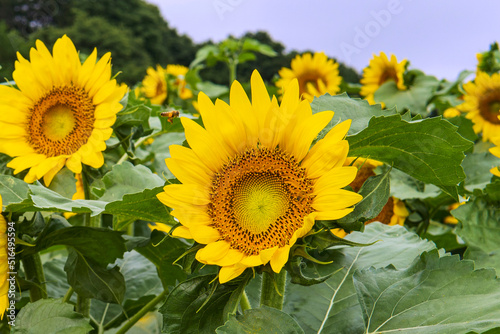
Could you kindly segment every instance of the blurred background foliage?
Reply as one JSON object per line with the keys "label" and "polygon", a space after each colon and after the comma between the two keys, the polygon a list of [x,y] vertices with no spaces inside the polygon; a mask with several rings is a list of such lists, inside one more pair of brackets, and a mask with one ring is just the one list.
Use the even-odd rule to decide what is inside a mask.
{"label": "blurred background foliage", "polygon": [[[17,51],[28,58],[30,48],[35,45],[36,38],[51,46],[62,34],[67,34],[72,40],[84,59],[96,47],[100,56],[109,51],[112,53],[114,70],[122,72],[118,77],[119,81],[132,85],[143,79],[148,66],[175,64],[187,66],[194,60],[197,50],[214,42],[210,41],[199,44],[194,43],[189,36],[180,34],[165,21],[157,7],[141,0],[0,0],[0,76],[2,80],[11,80]],[[260,31],[247,33],[239,38],[249,37],[272,47],[277,54],[274,58],[258,53],[256,60],[241,64],[237,70],[237,78],[242,81],[248,81],[253,70],[258,69],[264,79],[270,83],[281,67],[289,67],[293,57],[302,52],[294,51],[286,52],[284,45],[272,39],[267,32]],[[229,73],[227,68],[222,62],[214,66],[205,68],[200,72],[201,78],[219,84],[226,84]],[[346,82],[359,82],[360,76],[355,70],[340,64],[339,72]]]}

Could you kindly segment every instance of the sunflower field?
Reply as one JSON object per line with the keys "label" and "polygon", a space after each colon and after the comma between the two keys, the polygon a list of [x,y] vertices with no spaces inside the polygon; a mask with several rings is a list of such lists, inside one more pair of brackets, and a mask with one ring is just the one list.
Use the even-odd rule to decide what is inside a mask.
{"label": "sunflower field", "polygon": [[[254,69],[249,80],[238,79],[238,66],[252,66],[257,56],[274,57],[273,47],[251,38],[231,38],[201,47],[189,66],[151,64],[141,81],[131,85],[120,82],[121,68],[115,68],[110,52],[80,53],[69,35],[61,35],[53,45],[38,39],[27,55],[17,54],[11,79],[0,84],[0,295],[0,333],[94,333],[98,334],[147,333],[421,333],[500,333],[500,234],[500,51],[496,42],[477,56],[477,69],[458,73],[456,81],[441,80],[414,67],[403,56],[381,52],[368,59],[358,83],[343,79],[338,62],[322,52],[299,53],[269,81]],[[229,75],[220,84],[204,79],[201,71],[221,65]]]}

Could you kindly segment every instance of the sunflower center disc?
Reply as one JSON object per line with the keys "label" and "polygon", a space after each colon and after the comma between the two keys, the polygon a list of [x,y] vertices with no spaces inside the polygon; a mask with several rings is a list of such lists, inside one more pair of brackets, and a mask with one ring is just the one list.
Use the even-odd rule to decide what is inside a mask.
{"label": "sunflower center disc", "polygon": [[28,141],[37,153],[44,154],[48,157],[52,157],[60,155],[69,155],[75,153],[82,145],[86,144],[93,131],[95,119],[95,107],[91,99],[83,89],[72,86],[63,86],[61,87],[55,87],[41,98],[37,102],[31,110],[31,116],[28,122],[27,130],[28,134]]}
{"label": "sunflower center disc", "polygon": [[291,156],[283,152],[278,148],[272,150],[262,147],[257,149],[250,149],[228,161],[214,177],[211,189],[211,202],[208,207],[208,213],[212,219],[212,226],[220,232],[221,239],[230,243],[231,247],[249,255],[259,254],[263,250],[277,246],[282,247],[290,240],[296,230],[303,226],[305,217],[314,210],[311,207],[313,196],[312,181],[306,178],[306,172]]}
{"label": "sunflower center disc", "polygon": [[268,229],[270,225],[286,212],[288,208],[288,200],[285,188],[282,182],[277,177],[265,175],[248,174],[235,189],[234,202],[234,209],[235,217],[242,227],[252,233],[257,234],[261,233]]}
{"label": "sunflower center disc", "polygon": [[75,118],[71,109],[64,105],[56,105],[48,110],[45,114],[44,119],[43,128],[43,132],[48,139],[56,141],[64,139],[73,129],[75,124]]}

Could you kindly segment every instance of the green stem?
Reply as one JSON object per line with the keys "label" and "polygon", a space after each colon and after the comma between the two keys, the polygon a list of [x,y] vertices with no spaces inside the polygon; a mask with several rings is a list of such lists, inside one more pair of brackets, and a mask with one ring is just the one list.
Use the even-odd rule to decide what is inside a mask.
{"label": "green stem", "polygon": [[232,84],[236,79],[237,61],[230,59],[228,60],[229,74],[229,86],[230,88]]}
{"label": "green stem", "polygon": [[45,281],[45,277],[39,253],[34,253],[36,254],[29,255],[23,258],[22,262],[24,267],[26,278],[27,280],[32,282],[33,284],[30,288],[30,301],[34,302],[40,299],[44,299],[48,297],[46,287]]}
{"label": "green stem", "polygon": [[248,297],[245,290],[243,293],[240,300],[240,304],[242,311],[244,311],[250,309],[251,309],[251,305],[249,301]]}
{"label": "green stem", "polygon": [[64,297],[62,301],[64,303],[68,303],[70,300],[74,292],[73,288],[70,286]]}
{"label": "green stem", "polygon": [[279,310],[282,309],[285,291],[286,277],[286,270],[282,269],[278,274],[273,273],[269,273],[264,271],[262,275],[261,293],[260,306],[264,305],[275,308]]}
{"label": "green stem", "polygon": [[79,295],[77,295],[76,312],[81,313],[84,317],[88,318],[90,315],[90,298],[86,298],[82,297]]}
{"label": "green stem", "polygon": [[[139,147],[143,142],[151,138],[157,137],[158,136],[164,133],[166,133],[166,131],[159,131],[148,136],[142,137],[135,142],[135,147]],[[120,158],[116,164],[120,164],[127,160],[129,157],[130,156],[126,153],[124,153]]]}
{"label": "green stem", "polygon": [[[76,311],[80,313],[85,317],[89,317],[90,313],[90,299],[77,295]],[[85,167],[84,167],[81,174],[83,187],[84,191],[85,199],[90,199],[90,187],[89,176],[87,171]],[[90,212],[84,214],[83,220],[84,226],[89,227],[95,227],[95,220],[91,219]]]}
{"label": "green stem", "polygon": [[154,308],[167,294],[167,290],[164,290],[161,294],[156,297],[147,304],[132,317],[114,334],[123,334],[125,333],[139,320],[148,312]]}

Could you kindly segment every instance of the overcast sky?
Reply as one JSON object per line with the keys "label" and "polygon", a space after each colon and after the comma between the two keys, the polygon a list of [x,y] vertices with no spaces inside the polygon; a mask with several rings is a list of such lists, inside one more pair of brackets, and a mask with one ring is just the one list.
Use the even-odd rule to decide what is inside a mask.
{"label": "overcast sky", "polygon": [[462,69],[474,70],[476,65],[476,53],[487,50],[492,42],[500,39],[500,2],[489,0],[470,1],[458,0],[421,1],[415,0],[354,0],[350,1],[316,0],[147,0],[159,6],[164,18],[180,33],[189,35],[196,43],[211,40],[217,42],[231,34],[238,37],[246,32],[267,31],[273,39],[282,43],[287,49],[323,51],[360,71],[367,65],[374,52],[394,53],[399,59],[408,58],[411,67],[420,69],[439,78],[455,79]]}

